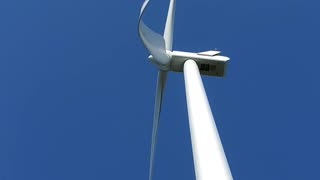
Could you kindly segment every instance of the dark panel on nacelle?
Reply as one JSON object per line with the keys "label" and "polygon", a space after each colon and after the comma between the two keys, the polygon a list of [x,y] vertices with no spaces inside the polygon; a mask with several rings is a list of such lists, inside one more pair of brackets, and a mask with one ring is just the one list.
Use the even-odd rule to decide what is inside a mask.
{"label": "dark panel on nacelle", "polygon": [[215,76],[219,77],[223,77],[225,76],[228,62],[229,61],[225,62],[212,62],[205,61],[207,62],[201,61],[196,61],[199,68],[199,70],[202,75]]}

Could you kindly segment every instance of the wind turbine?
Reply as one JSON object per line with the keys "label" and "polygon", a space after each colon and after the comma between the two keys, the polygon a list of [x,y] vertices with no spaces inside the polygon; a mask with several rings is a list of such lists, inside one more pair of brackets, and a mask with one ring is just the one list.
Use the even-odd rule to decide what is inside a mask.
{"label": "wind turbine", "polygon": [[144,13],[149,3],[149,0],[145,0],[141,8],[138,25],[138,30],[140,38],[147,49],[150,53],[149,60],[159,68],[157,83],[154,112],[150,161],[149,180],[152,180],[153,172],[154,160],[158,129],[162,100],[168,71],[184,72],[186,95],[190,130],[194,163],[196,178],[198,180],[231,180],[232,176],[228,164],[221,142],[212,114],[200,75],[224,77],[229,58],[219,54],[222,52],[212,50],[204,52],[196,53],[177,51],[172,51],[175,8],[175,0],[170,0],[169,8],[164,32],[163,36],[153,31],[142,21]]}

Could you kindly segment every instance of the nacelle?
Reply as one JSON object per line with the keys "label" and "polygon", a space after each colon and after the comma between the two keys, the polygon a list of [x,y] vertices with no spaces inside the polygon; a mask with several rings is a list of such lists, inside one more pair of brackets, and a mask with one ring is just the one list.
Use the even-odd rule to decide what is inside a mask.
{"label": "nacelle", "polygon": [[210,51],[198,53],[194,53],[177,51],[174,51],[170,53],[171,57],[171,61],[170,68],[171,71],[179,72],[183,72],[183,66],[185,61],[189,59],[190,59],[194,60],[197,64],[199,68],[200,73],[203,75],[222,77],[224,77],[226,73],[227,65],[228,62],[230,58],[223,56],[220,55],[220,51]]}

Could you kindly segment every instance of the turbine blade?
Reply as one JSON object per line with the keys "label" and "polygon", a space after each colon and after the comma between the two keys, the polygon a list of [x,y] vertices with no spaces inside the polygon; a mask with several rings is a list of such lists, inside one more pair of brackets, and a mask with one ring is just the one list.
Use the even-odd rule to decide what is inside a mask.
{"label": "turbine blade", "polygon": [[155,60],[155,64],[156,63],[165,70],[165,68],[169,63],[170,59],[166,52],[165,43],[165,41],[163,37],[159,34],[155,32],[146,25],[145,24],[142,20],[142,18],[147,6],[148,6],[149,0],[145,0],[142,6],[140,13],[138,25],[138,29],[139,35],[143,43]]}
{"label": "turbine blade", "polygon": [[174,26],[175,10],[175,0],[170,0],[170,4],[169,6],[167,18],[164,32],[164,36],[166,48],[166,50],[168,50],[172,51],[173,37]]}
{"label": "turbine blade", "polygon": [[166,81],[167,77],[167,72],[159,70],[158,75],[157,85],[155,101],[154,114],[153,126],[152,137],[151,148],[149,174],[149,180],[152,180],[154,163],[155,151],[157,140],[158,129],[160,116],[162,100],[163,95]]}

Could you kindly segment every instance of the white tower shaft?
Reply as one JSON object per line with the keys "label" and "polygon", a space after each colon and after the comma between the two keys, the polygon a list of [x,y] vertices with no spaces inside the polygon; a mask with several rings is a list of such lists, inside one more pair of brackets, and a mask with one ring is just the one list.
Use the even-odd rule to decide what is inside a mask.
{"label": "white tower shaft", "polygon": [[228,164],[215,123],[212,114],[210,107],[198,68],[196,62],[192,60],[187,60],[184,65],[184,73],[186,93],[190,129],[192,145],[194,163],[196,178],[198,180],[232,180],[232,176]]}

